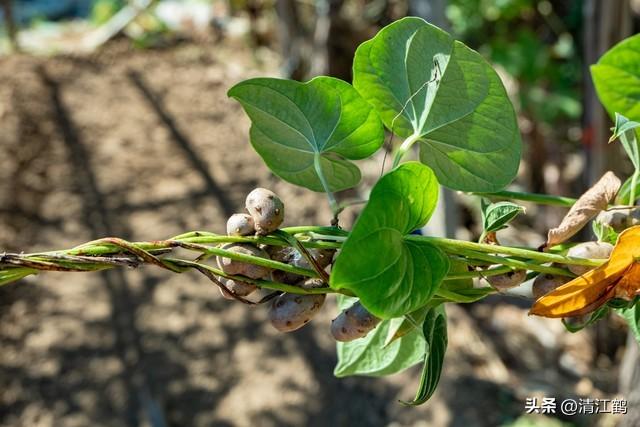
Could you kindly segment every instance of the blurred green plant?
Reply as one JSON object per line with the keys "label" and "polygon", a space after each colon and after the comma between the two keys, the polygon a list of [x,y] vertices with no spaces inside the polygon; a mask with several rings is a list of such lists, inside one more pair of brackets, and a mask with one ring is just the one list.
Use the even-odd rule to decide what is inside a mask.
{"label": "blurred green plant", "polygon": [[[493,63],[499,66],[517,81],[517,94],[514,100],[519,111],[534,122],[541,121],[556,129],[555,123],[578,120],[582,112],[580,97],[581,71],[581,61],[576,48],[576,41],[572,34],[580,34],[581,18],[581,1],[560,2],[525,0],[451,0],[447,8],[446,13],[455,36],[475,47]],[[562,126],[566,133],[568,127]],[[572,139],[565,133],[566,139]]]}
{"label": "blurred green plant", "polygon": [[90,22],[95,25],[102,25],[115,15],[124,5],[124,0],[95,0],[92,6],[90,16]]}

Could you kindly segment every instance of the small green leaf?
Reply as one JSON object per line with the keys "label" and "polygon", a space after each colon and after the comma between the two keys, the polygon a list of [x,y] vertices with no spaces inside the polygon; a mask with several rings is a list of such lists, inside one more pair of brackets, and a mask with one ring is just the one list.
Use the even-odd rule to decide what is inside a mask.
{"label": "small green leaf", "polygon": [[631,301],[628,300],[623,298],[613,298],[607,302],[607,306],[613,309],[628,309],[634,307],[635,305],[640,299],[638,296]]}
{"label": "small green leaf", "polygon": [[618,236],[619,235],[610,225],[598,222],[599,221],[592,221],[592,229],[598,241],[601,242],[609,243],[613,245],[617,242]]}
{"label": "small green leaf", "polygon": [[23,278],[33,274],[37,274],[39,272],[36,270],[24,269],[23,267],[18,269],[11,269],[0,271],[0,286],[11,283],[15,282]]}
{"label": "small green leaf", "polygon": [[499,231],[500,230],[506,228],[507,224],[513,220],[517,215],[525,211],[524,207],[511,202],[504,201],[490,204],[484,199],[482,199],[482,212],[484,231],[486,233]]}
{"label": "small green leaf", "polygon": [[[338,362],[334,370],[334,376],[343,377],[353,375],[382,376],[394,374],[420,362],[425,352],[425,341],[420,331],[416,330],[385,346],[385,340],[391,326],[391,320],[384,320],[372,331],[365,337],[349,342],[337,342],[337,348]],[[348,298],[340,296],[337,303],[342,310],[355,303],[356,298]]]}
{"label": "small green leaf", "polygon": [[446,315],[443,304],[431,309],[425,319],[423,327],[423,332],[426,342],[426,348],[423,369],[420,384],[414,400],[409,402],[401,401],[401,403],[413,406],[423,404],[432,396],[436,389],[440,379],[446,351],[448,343]]}
{"label": "small green leaf", "polygon": [[619,138],[627,154],[633,165],[636,170],[640,170],[640,149],[635,129],[640,128],[640,123],[628,119],[624,116],[618,113],[615,113],[615,125],[611,139],[610,137],[610,142]]}
{"label": "small green leaf", "polygon": [[[622,185],[616,196],[615,204],[622,205],[626,205],[631,201],[629,200],[632,187],[633,177],[634,176],[630,176]],[[636,201],[640,198],[640,180],[637,180],[634,190],[635,197]]]}
{"label": "small green leaf", "polygon": [[449,269],[448,258],[441,250],[430,244],[404,238],[413,230],[423,227],[432,215],[438,199],[438,183],[432,171],[427,167],[417,162],[407,162],[383,176],[374,186],[368,202],[344,244],[333,266],[330,285],[335,290],[349,290],[359,297],[364,307],[375,316],[384,319],[398,317],[423,307],[434,294]]}
{"label": "small green leaf", "polygon": [[306,83],[272,78],[257,78],[240,82],[229,90],[228,95],[239,101],[252,121],[250,135],[252,145],[271,170],[282,179],[315,191],[325,191],[314,163],[318,158],[322,174],[328,183],[329,191],[338,191],[358,185],[361,177],[358,167],[350,161],[368,157],[380,148],[384,141],[383,126],[376,112],[357,92],[351,85],[338,79],[327,77],[318,77]]}
{"label": "small green leaf", "polygon": [[640,304],[636,303],[636,304],[629,308],[616,309],[617,313],[623,317],[627,321],[629,328],[635,336],[637,342],[640,343]]}
{"label": "small green leaf", "polygon": [[409,17],[397,21],[381,30],[374,38],[364,43],[357,49],[354,61],[354,86],[377,110],[387,128],[401,137],[418,136],[421,143],[421,161],[431,167],[442,184],[457,190],[483,192],[499,191],[515,178],[520,159],[521,143],[514,110],[499,78],[492,68],[480,55],[438,28],[419,18]]}
{"label": "small green leaf", "polygon": [[602,56],[597,64],[591,66],[591,74],[599,98],[602,103],[613,119],[616,111],[633,121],[640,121],[640,83],[640,35],[635,35],[624,40],[613,47]]}
{"label": "small green leaf", "polygon": [[562,319],[562,323],[567,331],[574,333],[578,332],[588,326],[594,323],[604,317],[609,313],[609,308],[606,304],[605,306],[599,307],[597,310],[590,314],[589,318],[585,321],[577,324],[570,321],[566,319]]}
{"label": "small green leaf", "polygon": [[398,339],[406,335],[412,331],[420,328],[429,310],[435,305],[431,303],[432,299],[427,305],[402,317],[390,319],[390,325],[387,337],[384,344],[386,346]]}

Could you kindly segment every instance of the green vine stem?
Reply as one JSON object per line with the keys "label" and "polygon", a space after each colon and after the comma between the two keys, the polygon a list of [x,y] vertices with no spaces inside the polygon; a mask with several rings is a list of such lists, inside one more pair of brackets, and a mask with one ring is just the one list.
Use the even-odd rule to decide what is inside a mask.
{"label": "green vine stem", "polygon": [[558,196],[534,193],[510,191],[502,191],[491,193],[470,193],[472,194],[484,197],[505,200],[515,200],[526,201],[544,205],[567,207],[571,207],[578,200],[573,198]]}
{"label": "green vine stem", "polygon": [[494,264],[507,266],[516,269],[535,271],[543,273],[547,273],[564,276],[575,277],[575,276],[567,270],[560,268],[547,266],[525,261],[516,260],[506,257],[502,257],[464,250],[461,250],[457,253],[477,259],[490,262]]}
{"label": "green vine stem", "polygon": [[166,259],[173,262],[177,265],[194,268],[203,268],[218,276],[219,276],[229,279],[251,283],[261,288],[277,291],[300,294],[318,294],[339,293],[349,296],[353,296],[352,294],[346,291],[337,291],[327,287],[315,288],[304,288],[294,285],[286,284],[268,280],[260,279],[252,279],[242,276],[229,275],[217,268],[187,260],[168,258]]}
{"label": "green vine stem", "polygon": [[446,252],[455,254],[459,251],[468,250],[479,252],[508,255],[546,263],[555,263],[571,265],[580,265],[594,267],[602,265],[607,260],[592,259],[569,257],[557,254],[539,252],[535,250],[496,245],[485,244],[438,237],[411,235],[404,237],[408,240],[425,241],[438,246]]}
{"label": "green vine stem", "polygon": [[292,235],[281,230],[277,230],[273,233],[280,237],[287,242],[293,247],[302,255],[309,265],[313,268],[317,275],[323,282],[328,284],[329,280],[329,277],[325,270],[321,267],[319,265],[316,260],[308,251],[301,242],[297,238]]}
{"label": "green vine stem", "polygon": [[479,271],[472,271],[455,273],[451,273],[446,276],[444,280],[447,281],[488,277],[499,275],[513,271],[513,268],[509,266],[501,266]]}
{"label": "green vine stem", "polygon": [[[307,290],[296,286],[264,280],[256,280],[226,275],[222,271],[203,262],[206,257],[217,256],[296,274],[305,277],[320,277],[328,283],[328,277],[318,272],[318,268],[310,269],[302,268],[277,261],[229,251],[217,246],[224,243],[244,243],[289,246],[295,242],[295,247],[306,252],[306,248],[339,249],[348,235],[346,231],[335,227],[299,226],[284,228],[277,234],[247,237],[227,236],[204,231],[193,231],[176,236],[170,239],[150,242],[129,242],[116,238],[106,238],[92,241],[68,250],[23,254],[0,254],[0,284],[10,283],[41,271],[87,272],[117,267],[136,267],[142,264],[151,264],[179,273],[189,269],[196,269],[207,275],[214,275],[253,283],[266,289],[296,293],[327,293],[336,292],[328,287],[316,290]],[[552,253],[544,253],[529,249],[478,243],[436,237],[409,235],[405,239],[431,243],[438,247],[450,256],[471,266],[496,265],[488,269],[449,274],[444,280],[454,280],[477,277],[488,277],[517,269],[563,275],[571,275],[567,270],[542,264],[552,263],[581,265],[595,267],[601,265],[605,260],[574,258]],[[200,255],[194,260],[163,257],[177,248],[196,252]]]}
{"label": "green vine stem", "polygon": [[629,196],[629,203],[630,207],[635,205],[636,197],[635,190],[636,192],[636,187],[639,175],[640,175],[640,170],[636,169],[633,174],[631,180]]}
{"label": "green vine stem", "polygon": [[[556,263],[568,265],[580,265],[593,267],[597,267],[603,264],[606,260],[569,257],[554,253],[540,252],[534,249],[478,243],[446,238],[428,236],[412,235],[408,235],[404,237],[408,240],[427,242],[436,245],[446,252],[451,253],[455,255],[456,250],[464,249],[478,252],[487,253],[500,254],[523,258],[543,263]],[[284,230],[290,233],[304,233],[314,237],[325,239],[327,242],[331,240],[337,243],[345,241],[349,233],[338,228],[326,227],[302,226],[300,227],[292,227]]]}

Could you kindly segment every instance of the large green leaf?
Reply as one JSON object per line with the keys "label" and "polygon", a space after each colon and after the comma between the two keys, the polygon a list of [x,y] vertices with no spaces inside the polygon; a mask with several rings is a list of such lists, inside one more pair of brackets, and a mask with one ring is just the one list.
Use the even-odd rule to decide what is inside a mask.
{"label": "large green leaf", "polygon": [[[413,312],[407,314],[403,317],[393,319],[386,342],[387,344],[407,334],[416,328],[420,328],[430,310],[436,306],[445,302],[472,302],[485,296],[486,293],[479,292],[473,288],[473,281],[471,278],[457,279],[453,279],[446,278],[441,284],[435,294],[426,305]],[[466,264],[455,259],[450,259],[449,264],[448,275],[465,272],[469,271]],[[446,295],[451,298],[446,298],[441,295]],[[479,297],[474,299],[478,294],[482,294]],[[492,288],[487,288],[492,291]]]}
{"label": "large green leaf", "polygon": [[318,77],[306,83],[272,78],[259,78],[243,81],[230,89],[228,95],[239,101],[252,121],[250,135],[252,145],[268,166],[275,174],[292,183],[303,186],[315,191],[325,191],[318,173],[318,166],[331,191],[338,191],[357,185],[361,177],[359,169],[350,161],[365,158],[372,154],[383,144],[384,138],[383,126],[377,114],[351,85],[338,79],[326,77]]}
{"label": "large green leaf", "polygon": [[448,270],[448,258],[435,246],[415,240],[410,241],[404,237],[413,230],[424,227],[436,206],[438,194],[438,183],[432,171],[427,167],[417,162],[409,162],[401,165],[381,178],[373,188],[368,202],[355,224],[333,266],[330,282],[331,287],[337,290],[346,289],[358,296],[366,309],[378,317],[388,319],[401,316],[425,305],[435,292]]}
{"label": "large green leaf", "polygon": [[473,112],[424,136],[424,142],[420,146],[420,160],[433,168],[442,184],[458,190],[469,191],[498,191],[510,183],[517,173],[521,152],[521,142],[515,114],[498,75],[487,65],[490,70],[489,79],[489,94]]}
{"label": "large green leaf", "polygon": [[601,102],[613,119],[616,112],[625,116],[631,120],[640,121],[640,34],[626,39],[616,45],[604,54],[596,64],[591,66],[591,73],[596,90]]}
{"label": "large green leaf", "polygon": [[354,87],[378,110],[385,126],[402,137],[418,136],[421,142],[421,161],[432,168],[443,185],[462,191],[496,191],[503,188],[513,180],[518,168],[521,151],[521,142],[513,107],[499,78],[493,69],[479,54],[453,39],[450,35],[418,18],[411,17],[400,20],[384,28],[376,36],[359,47],[354,60]]}
{"label": "large green leaf", "polygon": [[[385,346],[385,340],[391,325],[391,320],[384,320],[372,331],[365,337],[349,342],[337,342],[337,348],[338,362],[333,373],[338,377],[353,375],[381,376],[393,374],[416,364],[423,359],[425,352],[425,340],[420,330],[415,330],[390,344]],[[341,309],[347,308],[357,300],[353,298],[340,297],[338,301]]]}

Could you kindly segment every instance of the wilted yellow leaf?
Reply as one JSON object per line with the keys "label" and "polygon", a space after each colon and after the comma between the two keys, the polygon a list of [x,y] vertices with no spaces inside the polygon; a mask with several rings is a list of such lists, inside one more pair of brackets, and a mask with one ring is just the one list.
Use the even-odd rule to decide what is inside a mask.
{"label": "wilted yellow leaf", "polygon": [[620,234],[618,241],[608,261],[601,266],[584,274],[561,286],[536,301],[530,311],[531,314],[547,317],[566,317],[582,315],[593,311],[614,297],[632,299],[640,290],[640,258],[640,226],[635,226],[626,230]]}

